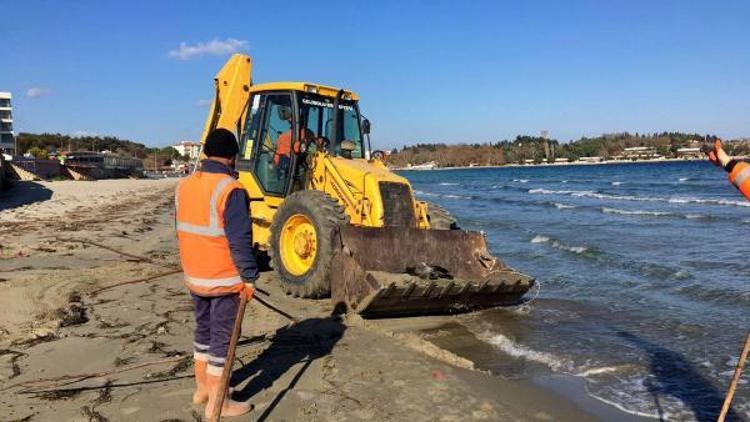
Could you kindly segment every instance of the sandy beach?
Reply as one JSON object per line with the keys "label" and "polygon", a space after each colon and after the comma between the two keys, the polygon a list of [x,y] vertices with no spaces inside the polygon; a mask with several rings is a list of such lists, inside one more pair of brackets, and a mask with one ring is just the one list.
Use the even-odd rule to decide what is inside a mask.
{"label": "sandy beach", "polygon": [[[179,263],[172,223],[172,194],[176,179],[114,181],[21,183],[0,197],[0,374],[0,421],[202,421],[203,409],[190,404],[193,386],[191,350],[193,321],[191,300],[174,268]],[[303,421],[380,420],[391,421],[536,420],[626,420],[631,417],[586,396],[582,381],[564,377],[539,380],[507,380],[477,369],[471,361],[443,349],[420,332],[449,324],[452,317],[437,317],[363,321],[357,315],[333,316],[330,300],[299,300],[281,293],[275,271],[266,270],[257,285],[270,294],[269,300],[301,321],[295,324],[255,302],[248,304],[233,379],[236,399],[249,400],[256,406],[249,416],[236,420]],[[148,282],[113,286],[118,283],[151,278]]]}

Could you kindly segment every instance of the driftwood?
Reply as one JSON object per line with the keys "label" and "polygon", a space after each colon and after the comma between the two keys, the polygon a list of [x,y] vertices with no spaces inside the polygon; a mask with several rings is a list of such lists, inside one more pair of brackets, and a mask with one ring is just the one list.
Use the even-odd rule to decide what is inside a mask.
{"label": "driftwood", "polygon": [[72,375],[65,375],[57,377],[28,381],[17,383],[3,388],[1,391],[19,387],[34,388],[54,389],[77,383],[88,379],[104,377],[137,369],[149,366],[178,362],[186,358],[184,354],[182,356],[165,359],[140,363],[127,366],[107,371],[93,373]]}
{"label": "driftwood", "polygon": [[129,258],[140,262],[144,262],[155,265],[161,266],[167,268],[176,268],[176,267],[158,262],[150,258],[125,252],[97,242],[81,239],[65,239],[57,237],[54,239],[61,242],[73,242],[85,244],[98,247],[112,252]]}
{"label": "driftwood", "polygon": [[[166,276],[180,273],[183,271],[176,267],[159,263],[149,258],[124,252],[100,243],[81,239],[70,239],[54,238],[62,242],[76,242],[96,246],[135,260],[164,267],[173,270],[168,272],[158,274],[144,278],[111,284],[90,292],[90,295],[94,296],[103,291],[124,285],[136,284],[144,282],[148,282]],[[299,323],[299,319],[284,311],[270,301],[257,298],[259,303],[295,323]],[[260,289],[255,289],[255,291],[268,297],[270,294]]]}
{"label": "driftwood", "polygon": [[[183,270],[176,269],[165,273],[161,273],[148,277],[111,284],[95,290],[89,293],[92,296],[96,296],[101,292],[113,288],[125,285],[135,284],[152,281],[153,280],[170,275],[181,273]],[[288,319],[294,323],[297,323],[301,320],[278,307],[278,306],[267,299],[262,299],[256,295],[254,298],[259,303],[274,312]],[[261,290],[256,290],[256,292],[269,296],[269,294]]]}
{"label": "driftwood", "polygon": [[134,284],[152,281],[152,280],[183,272],[179,269],[174,269],[174,270],[158,274],[144,278],[138,279],[115,283],[102,287],[91,292],[90,293],[91,296],[95,296],[101,292],[109,289],[125,285]]}
{"label": "driftwood", "polygon": [[[159,360],[140,363],[127,366],[107,371],[86,374],[68,375],[22,382],[4,387],[0,391],[4,391],[20,387],[24,388],[19,394],[33,394],[72,390],[76,388],[62,388],[88,379],[101,378],[145,367],[179,362],[190,357],[182,352],[180,356]],[[236,348],[248,348],[253,349],[267,345],[273,339],[272,335],[267,334],[259,338],[250,339],[250,343],[241,343],[237,341]],[[88,389],[104,388],[108,385],[104,384],[100,386],[84,387]],[[253,352],[252,356],[256,356]]]}

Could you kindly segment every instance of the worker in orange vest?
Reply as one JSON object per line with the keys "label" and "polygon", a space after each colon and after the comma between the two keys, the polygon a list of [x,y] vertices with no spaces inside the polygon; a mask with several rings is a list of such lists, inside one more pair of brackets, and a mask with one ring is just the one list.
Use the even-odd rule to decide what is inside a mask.
{"label": "worker in orange vest", "polygon": [[[291,161],[292,145],[292,108],[287,106],[283,106],[278,108],[279,118],[289,125],[289,129],[283,133],[280,134],[276,142],[276,146],[273,158],[273,163],[277,170],[277,177],[281,178],[281,172],[286,173],[287,170]],[[299,152],[296,144],[295,146],[295,152]]]}
{"label": "worker in orange vest", "polygon": [[[249,199],[241,184],[236,180],[234,170],[235,158],[239,150],[234,134],[226,129],[216,129],[207,136],[203,151],[208,158],[201,161],[201,169],[182,180],[177,187],[175,196],[176,228],[185,284],[190,291],[195,305],[196,326],[194,334],[194,362],[196,390],[193,396],[193,404],[206,403],[205,414],[207,418],[211,417],[219,392],[219,382],[224,366],[233,364],[226,361],[230,339],[242,294],[252,295],[254,282],[258,277],[258,266],[252,246],[252,230],[249,212]],[[250,412],[250,403],[224,400],[221,416],[237,416]]]}
{"label": "worker in orange vest", "polygon": [[282,167],[286,168],[291,158],[292,142],[292,134],[291,129],[281,134],[277,140],[277,144],[275,153],[273,159],[274,165],[278,167]]}
{"label": "worker in orange vest", "polygon": [[709,159],[712,163],[725,169],[728,173],[729,181],[744,195],[746,199],[750,200],[750,165],[746,162],[735,159],[729,156],[722,147],[721,140],[717,139],[712,150],[707,153]]}
{"label": "worker in orange vest", "polygon": [[291,129],[279,135],[276,150],[273,157],[273,162],[276,169],[277,179],[282,180],[285,175],[289,172],[290,164],[291,166],[292,153],[299,154],[302,150],[301,145],[303,144],[307,145],[307,143],[315,139],[314,133],[310,130],[306,128],[301,128],[300,133],[299,140],[292,144],[292,133]]}

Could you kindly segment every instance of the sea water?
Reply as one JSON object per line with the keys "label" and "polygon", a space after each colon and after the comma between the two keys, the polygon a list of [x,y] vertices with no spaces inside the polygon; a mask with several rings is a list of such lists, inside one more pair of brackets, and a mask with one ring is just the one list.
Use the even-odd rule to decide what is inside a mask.
{"label": "sea water", "polygon": [[[557,373],[583,377],[590,396],[634,414],[673,420],[715,420],[750,323],[750,204],[727,182],[725,172],[704,162],[677,162],[420,171],[401,172],[411,182],[418,198],[439,204],[453,213],[462,228],[485,232],[490,250],[507,264],[540,280],[541,291],[528,293],[536,300],[520,308],[492,310],[457,318],[463,330],[469,332],[477,347],[462,346],[459,352],[500,376],[526,379]],[[750,368],[740,386],[733,407],[733,417],[750,418]]]}

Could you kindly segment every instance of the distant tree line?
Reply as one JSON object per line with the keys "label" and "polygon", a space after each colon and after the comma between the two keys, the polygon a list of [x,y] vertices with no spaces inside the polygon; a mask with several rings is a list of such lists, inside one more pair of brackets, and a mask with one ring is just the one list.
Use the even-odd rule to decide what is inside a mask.
{"label": "distant tree line", "polygon": [[178,151],[170,146],[159,148],[148,147],[141,143],[110,136],[73,136],[56,133],[47,133],[37,134],[21,132],[17,137],[18,150],[21,154],[28,153],[38,158],[43,158],[54,152],[73,151],[107,151],[124,158],[136,158],[144,160],[146,167],[153,166],[154,161],[158,161],[159,166],[176,159],[187,159],[187,157],[181,157]]}
{"label": "distant tree line", "polygon": [[[388,158],[389,164],[400,167],[423,164],[433,162],[440,167],[503,165],[515,163],[525,163],[531,160],[536,163],[551,162],[560,159],[576,161],[582,157],[598,156],[608,159],[622,154],[625,148],[636,147],[652,147],[659,154],[669,158],[676,157],[678,149],[689,146],[691,141],[714,142],[717,136],[692,133],[668,132],[649,134],[625,133],[607,134],[592,138],[583,137],[575,141],[563,144],[556,140],[537,136],[519,135],[514,139],[495,142],[466,144],[422,143],[393,150]],[[750,142],[730,142],[726,147],[731,155],[750,155]]]}

